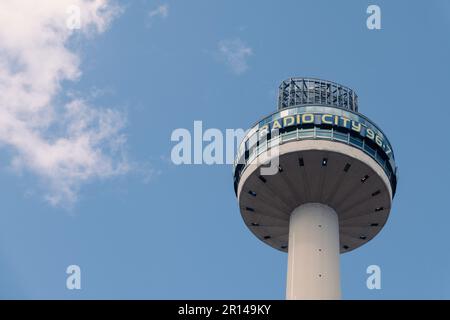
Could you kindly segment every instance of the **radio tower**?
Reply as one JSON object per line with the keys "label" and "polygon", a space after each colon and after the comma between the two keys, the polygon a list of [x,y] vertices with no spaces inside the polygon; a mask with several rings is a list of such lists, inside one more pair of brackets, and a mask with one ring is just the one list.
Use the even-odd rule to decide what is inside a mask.
{"label": "radio tower", "polygon": [[397,169],[392,148],[386,136],[376,124],[358,112],[358,102],[356,93],[349,88],[329,81],[309,78],[291,78],[282,82],[279,88],[278,110],[258,122],[250,129],[240,145],[233,169],[235,190],[243,220],[254,235],[265,243],[277,249],[288,253],[288,263],[286,299],[341,299],[339,254],[353,250],[368,242],[378,234],[387,221],[396,189],[397,179]]}

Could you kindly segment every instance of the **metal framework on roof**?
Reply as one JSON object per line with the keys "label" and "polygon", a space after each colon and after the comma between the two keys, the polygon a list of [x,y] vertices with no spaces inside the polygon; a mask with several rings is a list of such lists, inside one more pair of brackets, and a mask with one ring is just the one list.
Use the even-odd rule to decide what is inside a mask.
{"label": "metal framework on roof", "polygon": [[309,105],[320,105],[333,106],[358,112],[358,98],[354,91],[351,89],[334,82],[319,79],[309,78],[290,78],[281,82],[279,89],[278,110],[296,106]]}

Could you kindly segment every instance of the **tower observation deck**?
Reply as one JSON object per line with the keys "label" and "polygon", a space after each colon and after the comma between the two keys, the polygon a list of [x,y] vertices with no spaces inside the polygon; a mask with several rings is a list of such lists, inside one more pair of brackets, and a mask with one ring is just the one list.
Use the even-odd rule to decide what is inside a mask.
{"label": "tower observation deck", "polygon": [[[250,129],[239,146],[233,168],[234,186],[243,220],[253,234],[263,242],[279,250],[288,252],[288,268],[286,298],[291,299],[340,299],[339,254],[354,250],[374,238],[384,226],[388,218],[397,184],[397,170],[392,146],[383,131],[373,122],[358,112],[358,97],[352,89],[329,81],[309,78],[291,78],[282,82],[279,88],[278,110],[262,119]],[[267,170],[275,165],[277,170]]]}

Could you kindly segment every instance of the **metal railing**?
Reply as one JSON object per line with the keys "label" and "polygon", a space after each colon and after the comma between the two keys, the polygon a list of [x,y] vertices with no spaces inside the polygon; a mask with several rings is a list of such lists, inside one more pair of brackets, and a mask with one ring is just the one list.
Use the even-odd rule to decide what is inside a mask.
{"label": "metal railing", "polygon": [[[253,148],[249,151],[248,156],[245,156],[245,152],[235,159],[235,162],[233,167],[235,183],[235,187],[248,164],[254,160],[262,153],[273,147],[292,141],[301,140],[309,140],[313,139],[328,140],[344,143],[360,149],[376,161],[384,170],[390,181],[393,193],[395,194],[397,178],[396,173],[397,168],[392,168],[390,164],[375,147],[373,148],[365,142],[365,139],[353,136],[349,133],[338,131],[333,128],[329,129],[324,129],[316,127],[308,129],[302,129],[296,128],[295,130],[281,133],[273,139],[266,140],[261,144]],[[239,167],[239,172],[235,172],[238,168],[238,164],[242,164],[244,166]]]}

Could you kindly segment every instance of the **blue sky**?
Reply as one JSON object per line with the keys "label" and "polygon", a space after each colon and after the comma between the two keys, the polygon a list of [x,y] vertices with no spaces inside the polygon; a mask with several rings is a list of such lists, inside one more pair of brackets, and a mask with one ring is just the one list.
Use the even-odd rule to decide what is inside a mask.
{"label": "blue sky", "polygon": [[[49,54],[62,47],[41,46],[42,62],[62,57],[60,67],[73,66],[80,73],[75,76],[69,67],[65,77],[52,74],[57,86],[49,88],[31,84],[37,95],[28,96],[29,91],[20,92],[33,101],[44,91],[53,99],[41,105],[43,116],[64,115],[49,124],[44,121],[26,127],[40,145],[18,143],[21,132],[16,125],[0,134],[0,298],[44,298],[73,299],[88,298],[183,299],[284,299],[287,256],[263,244],[249,232],[241,219],[232,184],[231,165],[173,165],[170,160],[172,130],[179,128],[192,129],[194,120],[202,120],[205,128],[248,128],[257,120],[276,109],[277,88],[280,81],[291,76],[313,76],[338,82],[357,90],[360,110],[381,127],[394,147],[400,178],[389,221],[380,234],[366,245],[341,257],[343,297],[347,299],[450,299],[448,232],[450,221],[448,203],[450,174],[446,164],[450,156],[447,120],[450,116],[448,105],[448,86],[450,82],[450,5],[446,0],[424,1],[222,1],[192,0],[185,1],[120,1],[108,25],[94,34],[85,34],[82,28],[69,34],[62,45],[78,59]],[[11,73],[0,73],[0,84],[4,85],[14,72],[28,71],[26,62],[15,69],[8,54],[20,47],[24,57],[33,56],[26,45],[18,42],[23,20],[15,20],[9,32],[18,34],[0,54],[0,63],[10,66]],[[23,105],[1,92],[0,108],[13,111],[0,114],[31,123],[33,115],[16,111]],[[373,264],[380,265],[382,272],[382,290],[366,289],[366,267]],[[382,30],[367,30],[366,9],[369,4],[379,4],[382,14]],[[82,275],[82,290],[66,289],[66,267],[72,264],[80,265]],[[85,116],[96,123],[106,118],[114,129],[84,125]],[[86,136],[96,142],[77,149],[78,138]],[[61,136],[69,136],[60,156],[57,141]],[[61,107],[75,101],[75,109],[66,110]],[[101,25],[93,18],[85,18],[100,29]],[[51,12],[65,18],[66,11]]]}

